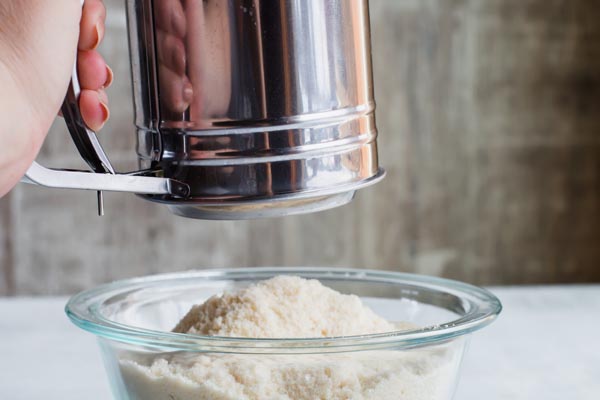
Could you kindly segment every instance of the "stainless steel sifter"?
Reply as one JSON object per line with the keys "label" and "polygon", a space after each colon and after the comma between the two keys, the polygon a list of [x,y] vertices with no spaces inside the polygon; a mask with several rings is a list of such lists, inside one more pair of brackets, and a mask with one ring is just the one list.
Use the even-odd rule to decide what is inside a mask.
{"label": "stainless steel sifter", "polygon": [[34,162],[23,180],[43,186],[94,190],[98,192],[101,206],[101,191],[122,191],[136,193],[148,200],[167,205],[173,213],[186,217],[210,219],[240,219],[288,215],[322,210],[348,203],[357,190],[380,180],[385,173],[378,166],[371,59],[368,0],[126,0],[127,9],[139,171],[128,174],[117,174],[92,131],[82,121],[77,105],[79,91],[76,70],[62,110],[71,135],[81,155],[91,168],[90,172],[47,169]]}

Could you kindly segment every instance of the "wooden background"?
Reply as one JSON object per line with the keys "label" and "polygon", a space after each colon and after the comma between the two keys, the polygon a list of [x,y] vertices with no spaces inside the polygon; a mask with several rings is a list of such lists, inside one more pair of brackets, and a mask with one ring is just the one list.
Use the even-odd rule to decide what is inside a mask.
{"label": "wooden background", "polygon": [[[501,284],[600,281],[600,2],[581,0],[371,0],[371,11],[381,159],[389,174],[383,183],[363,191],[350,206],[316,215],[248,222],[208,222],[172,217],[166,209],[125,194],[107,194],[105,218],[96,217],[94,193],[52,190],[21,185],[0,201],[0,295],[65,294],[118,278],[192,268],[275,265],[314,265],[382,268],[445,276],[482,284]],[[109,91],[113,115],[101,137],[116,165],[123,171],[136,168],[123,1],[106,0],[109,10],[107,39],[102,51],[115,69],[116,83]],[[40,157],[49,166],[82,167],[61,121],[55,124]]]}

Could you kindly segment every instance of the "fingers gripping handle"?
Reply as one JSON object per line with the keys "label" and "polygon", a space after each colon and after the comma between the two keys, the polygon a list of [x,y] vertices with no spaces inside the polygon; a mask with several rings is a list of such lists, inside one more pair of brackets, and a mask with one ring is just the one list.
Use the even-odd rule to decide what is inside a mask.
{"label": "fingers gripping handle", "polygon": [[88,128],[83,121],[78,104],[80,89],[78,81],[77,72],[74,70],[71,82],[61,110],[72,139],[75,144],[77,149],[82,157],[94,172],[101,173],[110,173],[114,175],[115,171],[99,142],[95,132]]}
{"label": "fingers gripping handle", "polygon": [[[77,68],[77,55],[76,55],[70,84],[64,101],[61,110],[72,139],[77,149],[84,160],[89,165],[93,172],[116,174],[94,131],[88,128],[83,120],[79,107],[78,101],[81,92],[81,88],[79,82]],[[97,191],[98,215],[104,215],[103,196],[101,191]],[[85,0],[81,0],[82,8]]]}
{"label": "fingers gripping handle", "polygon": [[[47,187],[58,188],[92,190],[98,191],[98,213],[103,214],[102,196],[101,190],[147,194],[168,194],[178,198],[188,198],[191,190],[187,184],[170,179],[156,176],[156,171],[140,171],[129,174],[116,174],[114,169],[99,142],[94,131],[88,128],[82,118],[78,102],[81,90],[77,73],[77,61],[75,61],[71,81],[62,108],[62,112],[70,134],[80,154],[90,167],[92,172],[52,169],[45,168],[34,161],[21,181],[27,183]],[[81,0],[82,6],[85,0]]]}
{"label": "fingers gripping handle", "polygon": [[[71,81],[61,110],[72,139],[82,157],[94,172],[101,173],[110,173],[114,175],[115,171],[99,142],[95,132],[88,128],[83,120],[79,107],[78,101],[81,90],[78,77],[77,68],[77,58],[76,58],[73,69]],[[85,0],[81,0],[82,7]]]}

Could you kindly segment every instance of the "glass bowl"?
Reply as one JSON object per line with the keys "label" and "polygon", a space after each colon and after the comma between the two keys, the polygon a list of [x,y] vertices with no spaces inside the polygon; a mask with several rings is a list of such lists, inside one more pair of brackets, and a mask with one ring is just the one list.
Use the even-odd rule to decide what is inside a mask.
{"label": "glass bowl", "polygon": [[[238,269],[196,271],[152,276],[115,282],[80,293],[71,298],[66,307],[67,316],[78,326],[97,335],[115,399],[172,400],[260,399],[297,400],[309,399],[438,400],[451,399],[457,382],[460,364],[470,334],[492,322],[502,309],[499,300],[486,290],[460,282],[426,276],[370,270],[319,268],[246,268]],[[375,312],[390,321],[406,321],[416,325],[414,329],[370,335],[323,338],[289,339],[256,339],[189,335],[169,332],[192,306],[226,290],[235,290],[277,275],[292,275],[319,280],[326,286],[343,293],[357,295]]]}

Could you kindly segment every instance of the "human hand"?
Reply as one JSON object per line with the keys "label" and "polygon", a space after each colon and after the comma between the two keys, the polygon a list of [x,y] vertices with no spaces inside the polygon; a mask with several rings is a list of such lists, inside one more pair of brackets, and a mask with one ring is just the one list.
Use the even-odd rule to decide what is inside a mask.
{"label": "human hand", "polygon": [[0,0],[0,143],[0,196],[10,189],[20,178],[33,161],[63,101],[73,68],[75,49],[78,49],[78,67],[82,91],[79,102],[83,119],[90,128],[98,131],[109,117],[105,88],[111,83],[112,73],[96,50],[104,35],[105,8],[101,0],[86,0],[82,14],[81,0],[56,0],[50,1],[28,0]]}
{"label": "human hand", "polygon": [[104,38],[106,11],[102,0],[86,0],[83,9],[80,24],[77,58],[77,67],[81,91],[79,99],[81,114],[87,126],[96,131],[100,130],[109,118],[108,100],[105,89],[109,87],[113,80],[113,73],[96,49]]}

